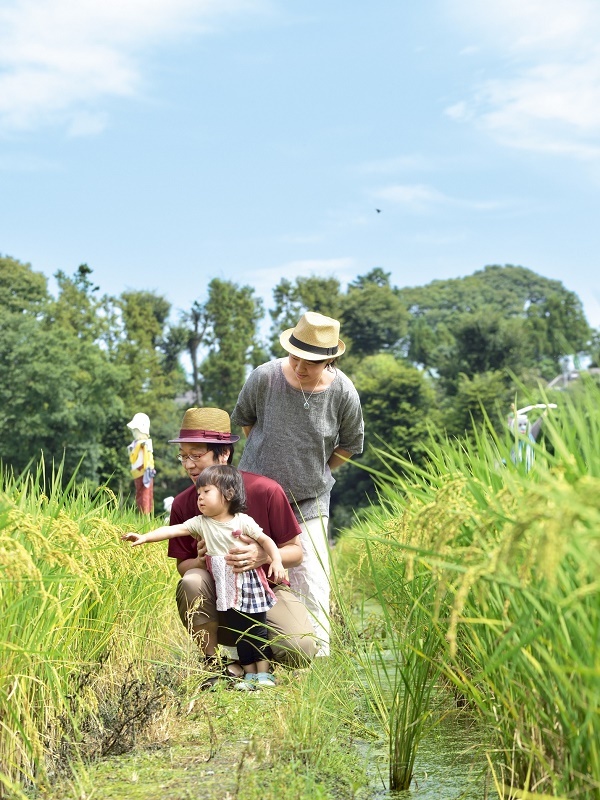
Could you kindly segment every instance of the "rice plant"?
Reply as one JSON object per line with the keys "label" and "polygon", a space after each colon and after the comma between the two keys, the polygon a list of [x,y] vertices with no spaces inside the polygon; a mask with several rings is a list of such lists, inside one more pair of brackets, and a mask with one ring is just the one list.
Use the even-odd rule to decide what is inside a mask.
{"label": "rice plant", "polygon": [[[113,494],[101,490],[93,494],[70,483],[63,490],[60,469],[47,476],[43,463],[35,471],[17,478],[7,473],[0,476],[0,795],[19,796],[28,785],[44,786],[66,759],[76,759],[98,737],[98,753],[110,731],[109,717],[122,698],[123,687],[140,683],[144,669],[153,664],[154,673],[173,651],[182,649],[181,641],[169,641],[169,631],[178,631],[173,604],[174,575],[159,547],[139,557],[119,542],[124,527],[138,528],[144,523],[134,512],[121,510]],[[150,708],[154,689],[147,689],[144,703]]]}
{"label": "rice plant", "polygon": [[407,562],[398,550],[387,548],[387,543],[367,535],[358,540],[358,580],[360,591],[349,585],[349,570],[342,568],[343,557],[336,553],[334,577],[344,574],[343,582],[337,584],[334,593],[343,623],[337,649],[347,651],[364,688],[369,708],[383,728],[388,745],[389,788],[393,790],[408,789],[411,783],[418,745],[427,727],[435,723],[437,715],[433,713],[431,699],[440,671],[439,650],[440,629],[432,622],[429,610],[435,599],[435,585],[429,570],[407,568]]}
{"label": "rice plant", "polygon": [[[378,664],[377,646],[364,646],[362,658],[370,671],[371,696],[381,698],[380,684],[398,669],[404,684],[421,693],[422,702],[410,719],[399,704],[389,703],[379,710],[390,741],[390,777],[410,763],[410,756],[394,747],[394,740],[409,744],[411,731],[424,723],[433,682],[439,669],[459,699],[481,717],[490,735],[489,757],[501,796],[509,798],[535,793],[558,797],[598,798],[600,791],[600,393],[597,386],[587,384],[574,397],[566,393],[559,409],[544,422],[545,440],[535,447],[533,469],[511,462],[514,435],[498,436],[489,425],[469,441],[431,444],[428,468],[418,469],[398,453],[380,453],[388,475],[382,470],[379,500],[345,536],[366,549],[359,570],[367,591],[380,603],[387,648],[392,657],[384,676]],[[431,632],[429,642],[408,622],[415,608],[423,620],[421,630]],[[407,654],[415,654],[426,674],[424,681],[414,674]]]}

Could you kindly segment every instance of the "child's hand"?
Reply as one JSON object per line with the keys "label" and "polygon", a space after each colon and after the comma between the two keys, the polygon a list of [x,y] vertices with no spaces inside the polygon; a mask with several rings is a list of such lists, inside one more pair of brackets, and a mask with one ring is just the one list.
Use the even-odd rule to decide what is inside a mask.
{"label": "child's hand", "polygon": [[125,541],[130,541],[132,547],[138,545],[143,544],[145,540],[143,535],[132,532],[122,535],[121,539]]}
{"label": "child's hand", "polygon": [[280,558],[276,559],[278,560],[273,560],[269,566],[268,577],[275,583],[280,583],[285,577],[285,570],[283,566],[282,562]]}

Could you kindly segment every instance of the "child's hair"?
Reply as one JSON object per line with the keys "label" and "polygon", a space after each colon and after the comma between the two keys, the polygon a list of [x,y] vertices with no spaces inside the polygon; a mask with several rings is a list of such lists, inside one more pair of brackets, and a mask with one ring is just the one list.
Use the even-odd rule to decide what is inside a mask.
{"label": "child's hair", "polygon": [[223,465],[213,465],[206,468],[202,471],[196,480],[195,484],[198,491],[202,486],[214,485],[221,493],[229,505],[228,507],[229,513],[235,514],[246,510],[246,496],[245,489],[242,477],[239,471],[234,467],[228,464]]}

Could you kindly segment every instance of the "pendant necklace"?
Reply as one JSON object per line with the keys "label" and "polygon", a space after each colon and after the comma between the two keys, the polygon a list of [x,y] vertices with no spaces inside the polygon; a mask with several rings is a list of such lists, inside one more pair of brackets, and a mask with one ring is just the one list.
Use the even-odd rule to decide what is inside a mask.
{"label": "pendant necklace", "polygon": [[307,398],[304,392],[302,385],[301,384],[299,380],[299,382],[300,388],[304,399],[304,403],[303,405],[304,409],[308,410],[309,408],[309,401],[316,390],[320,382],[320,378],[317,382],[317,383]]}

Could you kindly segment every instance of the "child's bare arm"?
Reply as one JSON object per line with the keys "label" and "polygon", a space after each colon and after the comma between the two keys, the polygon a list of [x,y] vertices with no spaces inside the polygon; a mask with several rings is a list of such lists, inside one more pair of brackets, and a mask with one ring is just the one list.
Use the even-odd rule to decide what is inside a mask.
{"label": "child's bare arm", "polygon": [[285,577],[285,570],[283,566],[280,553],[274,541],[263,533],[261,533],[256,540],[263,548],[271,560],[267,576],[277,583],[281,582]]}
{"label": "child's bare arm", "polygon": [[128,541],[132,542],[131,546],[135,546],[147,543],[156,542],[183,536],[189,533],[186,527],[182,524],[168,526],[162,526],[152,531],[143,534],[139,534],[132,532],[122,535],[122,540]]}

